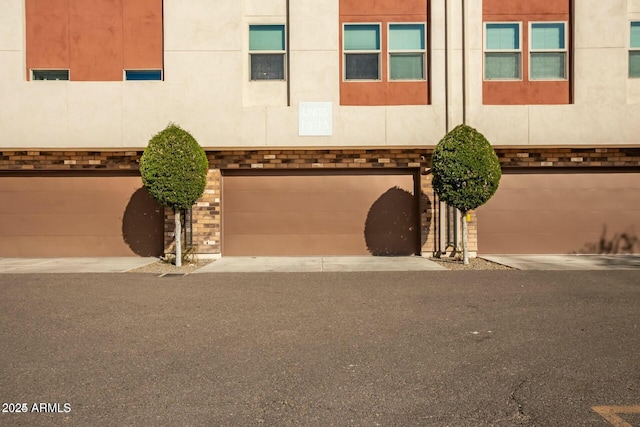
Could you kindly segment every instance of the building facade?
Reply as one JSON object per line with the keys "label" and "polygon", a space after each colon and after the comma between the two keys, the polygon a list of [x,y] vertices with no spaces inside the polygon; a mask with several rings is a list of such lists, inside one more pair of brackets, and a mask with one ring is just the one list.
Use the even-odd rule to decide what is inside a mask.
{"label": "building facade", "polygon": [[209,255],[428,255],[451,251],[459,242],[459,218],[439,201],[431,188],[430,161],[433,149],[446,132],[463,122],[481,131],[494,146],[503,167],[501,186],[493,199],[470,215],[470,249],[480,254],[521,253],[640,253],[640,0],[408,0],[400,2],[389,0],[231,0],[183,2],[176,0],[4,0],[0,17],[0,130],[0,257],[158,255],[171,250],[173,212],[156,205],[143,188],[137,164],[150,138],[172,122],[191,132],[207,153],[210,165],[206,192],[193,208],[187,229],[198,253]]}

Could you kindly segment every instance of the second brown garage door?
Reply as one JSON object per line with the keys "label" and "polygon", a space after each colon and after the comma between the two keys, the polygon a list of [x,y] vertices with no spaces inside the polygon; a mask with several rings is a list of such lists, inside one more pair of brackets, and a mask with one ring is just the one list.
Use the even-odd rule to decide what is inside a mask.
{"label": "second brown garage door", "polygon": [[309,171],[296,173],[223,173],[222,206],[222,219],[223,223],[222,244],[223,255],[248,256],[365,255],[411,255],[419,253],[418,216],[414,185],[414,176],[412,171],[395,171],[391,173],[334,173]]}
{"label": "second brown garage door", "polygon": [[636,171],[597,170],[592,172],[570,170],[558,171],[528,171],[521,172],[507,172],[503,174],[498,191],[488,203],[478,209],[478,253],[483,254],[557,254],[640,253],[640,174]]}

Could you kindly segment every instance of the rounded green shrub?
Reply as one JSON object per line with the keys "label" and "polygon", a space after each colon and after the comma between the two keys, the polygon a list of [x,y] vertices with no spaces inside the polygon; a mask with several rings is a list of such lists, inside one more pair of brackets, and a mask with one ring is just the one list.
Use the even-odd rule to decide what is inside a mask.
{"label": "rounded green shrub", "polygon": [[463,212],[475,209],[488,201],[497,190],[501,176],[501,170],[498,158],[491,145],[483,135],[475,129],[466,125],[459,125],[451,131],[439,142],[434,151],[432,158],[433,187],[441,200]]}
{"label": "rounded green shrub", "polygon": [[161,204],[176,209],[189,209],[204,192],[208,167],[208,161],[204,151],[190,133],[182,129],[177,125],[172,124],[152,137],[140,160],[140,170],[144,185],[155,200]]}

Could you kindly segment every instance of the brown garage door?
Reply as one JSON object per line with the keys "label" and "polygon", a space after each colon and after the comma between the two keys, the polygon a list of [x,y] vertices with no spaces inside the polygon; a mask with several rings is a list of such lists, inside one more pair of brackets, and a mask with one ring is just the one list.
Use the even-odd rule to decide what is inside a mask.
{"label": "brown garage door", "polygon": [[105,256],[159,256],[163,249],[163,213],[161,207],[151,199],[138,176],[115,176],[77,173],[72,175],[26,176],[22,175],[12,176],[0,175],[0,257]]}
{"label": "brown garage door", "polygon": [[394,173],[336,173],[318,172],[241,174],[229,172],[223,174],[222,207],[223,234],[222,239],[223,255],[262,256],[355,255],[367,254],[380,255],[412,255],[419,252],[418,217],[413,172],[396,172]]}
{"label": "brown garage door", "polygon": [[498,191],[488,203],[478,209],[478,248],[480,254],[559,254],[582,253],[640,253],[640,173],[631,171],[625,172],[616,171],[578,172],[574,171],[550,172],[533,172],[529,170],[523,173],[507,172],[503,174]]}

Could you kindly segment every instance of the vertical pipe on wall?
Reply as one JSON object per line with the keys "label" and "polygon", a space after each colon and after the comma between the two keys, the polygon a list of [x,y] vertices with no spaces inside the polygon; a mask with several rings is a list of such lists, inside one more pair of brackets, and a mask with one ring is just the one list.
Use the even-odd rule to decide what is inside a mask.
{"label": "vertical pipe on wall", "polygon": [[[444,73],[445,117],[445,132],[449,132],[450,128],[450,124],[449,85],[449,47],[448,20],[449,16],[448,11],[448,0],[444,0]],[[438,257],[446,254],[448,235],[447,206],[444,202],[438,199],[439,224],[439,244]]]}
{"label": "vertical pipe on wall", "polygon": [[286,15],[285,24],[286,30],[285,34],[286,40],[286,80],[287,102],[287,106],[291,106],[291,85],[290,81],[291,79],[290,68],[291,57],[290,36],[291,29],[290,26],[290,7],[289,0],[285,0],[286,4]]}
{"label": "vertical pipe on wall", "polygon": [[447,217],[447,206],[443,201],[439,200],[438,202],[439,220],[439,251],[438,256],[446,254],[448,237],[447,234],[448,234],[447,225],[448,224]]}
{"label": "vertical pipe on wall", "polygon": [[164,4],[164,0],[161,3],[161,24],[162,30],[161,28],[162,34],[162,56],[161,60],[162,72],[162,81],[166,80],[165,75],[165,27]]}
{"label": "vertical pipe on wall", "polygon": [[431,2],[428,0],[426,2],[426,28],[428,45],[426,46],[428,54],[427,57],[426,69],[427,85],[427,104],[430,104],[433,97],[432,88],[432,76],[431,69],[432,59],[433,45],[432,40],[431,21],[431,12],[430,8]]}
{"label": "vertical pipe on wall", "polygon": [[461,0],[461,58],[461,68],[462,76],[461,82],[462,88],[462,123],[466,125],[467,122],[466,117],[466,105],[467,92],[466,60],[467,53],[466,44],[466,25],[465,8],[466,0]]}
{"label": "vertical pipe on wall", "polygon": [[444,84],[445,88],[445,132],[448,132],[450,130],[449,125],[450,106],[449,105],[449,70],[448,33],[448,7],[447,5],[448,1],[444,0],[444,65],[444,74],[445,80]]}
{"label": "vertical pipe on wall", "polygon": [[575,0],[569,0],[569,28],[570,33],[568,49],[569,60],[569,76],[568,74],[569,82],[569,104],[574,104],[574,90],[575,80],[574,76],[575,62],[575,51],[574,53],[575,46],[574,42],[575,38]]}

